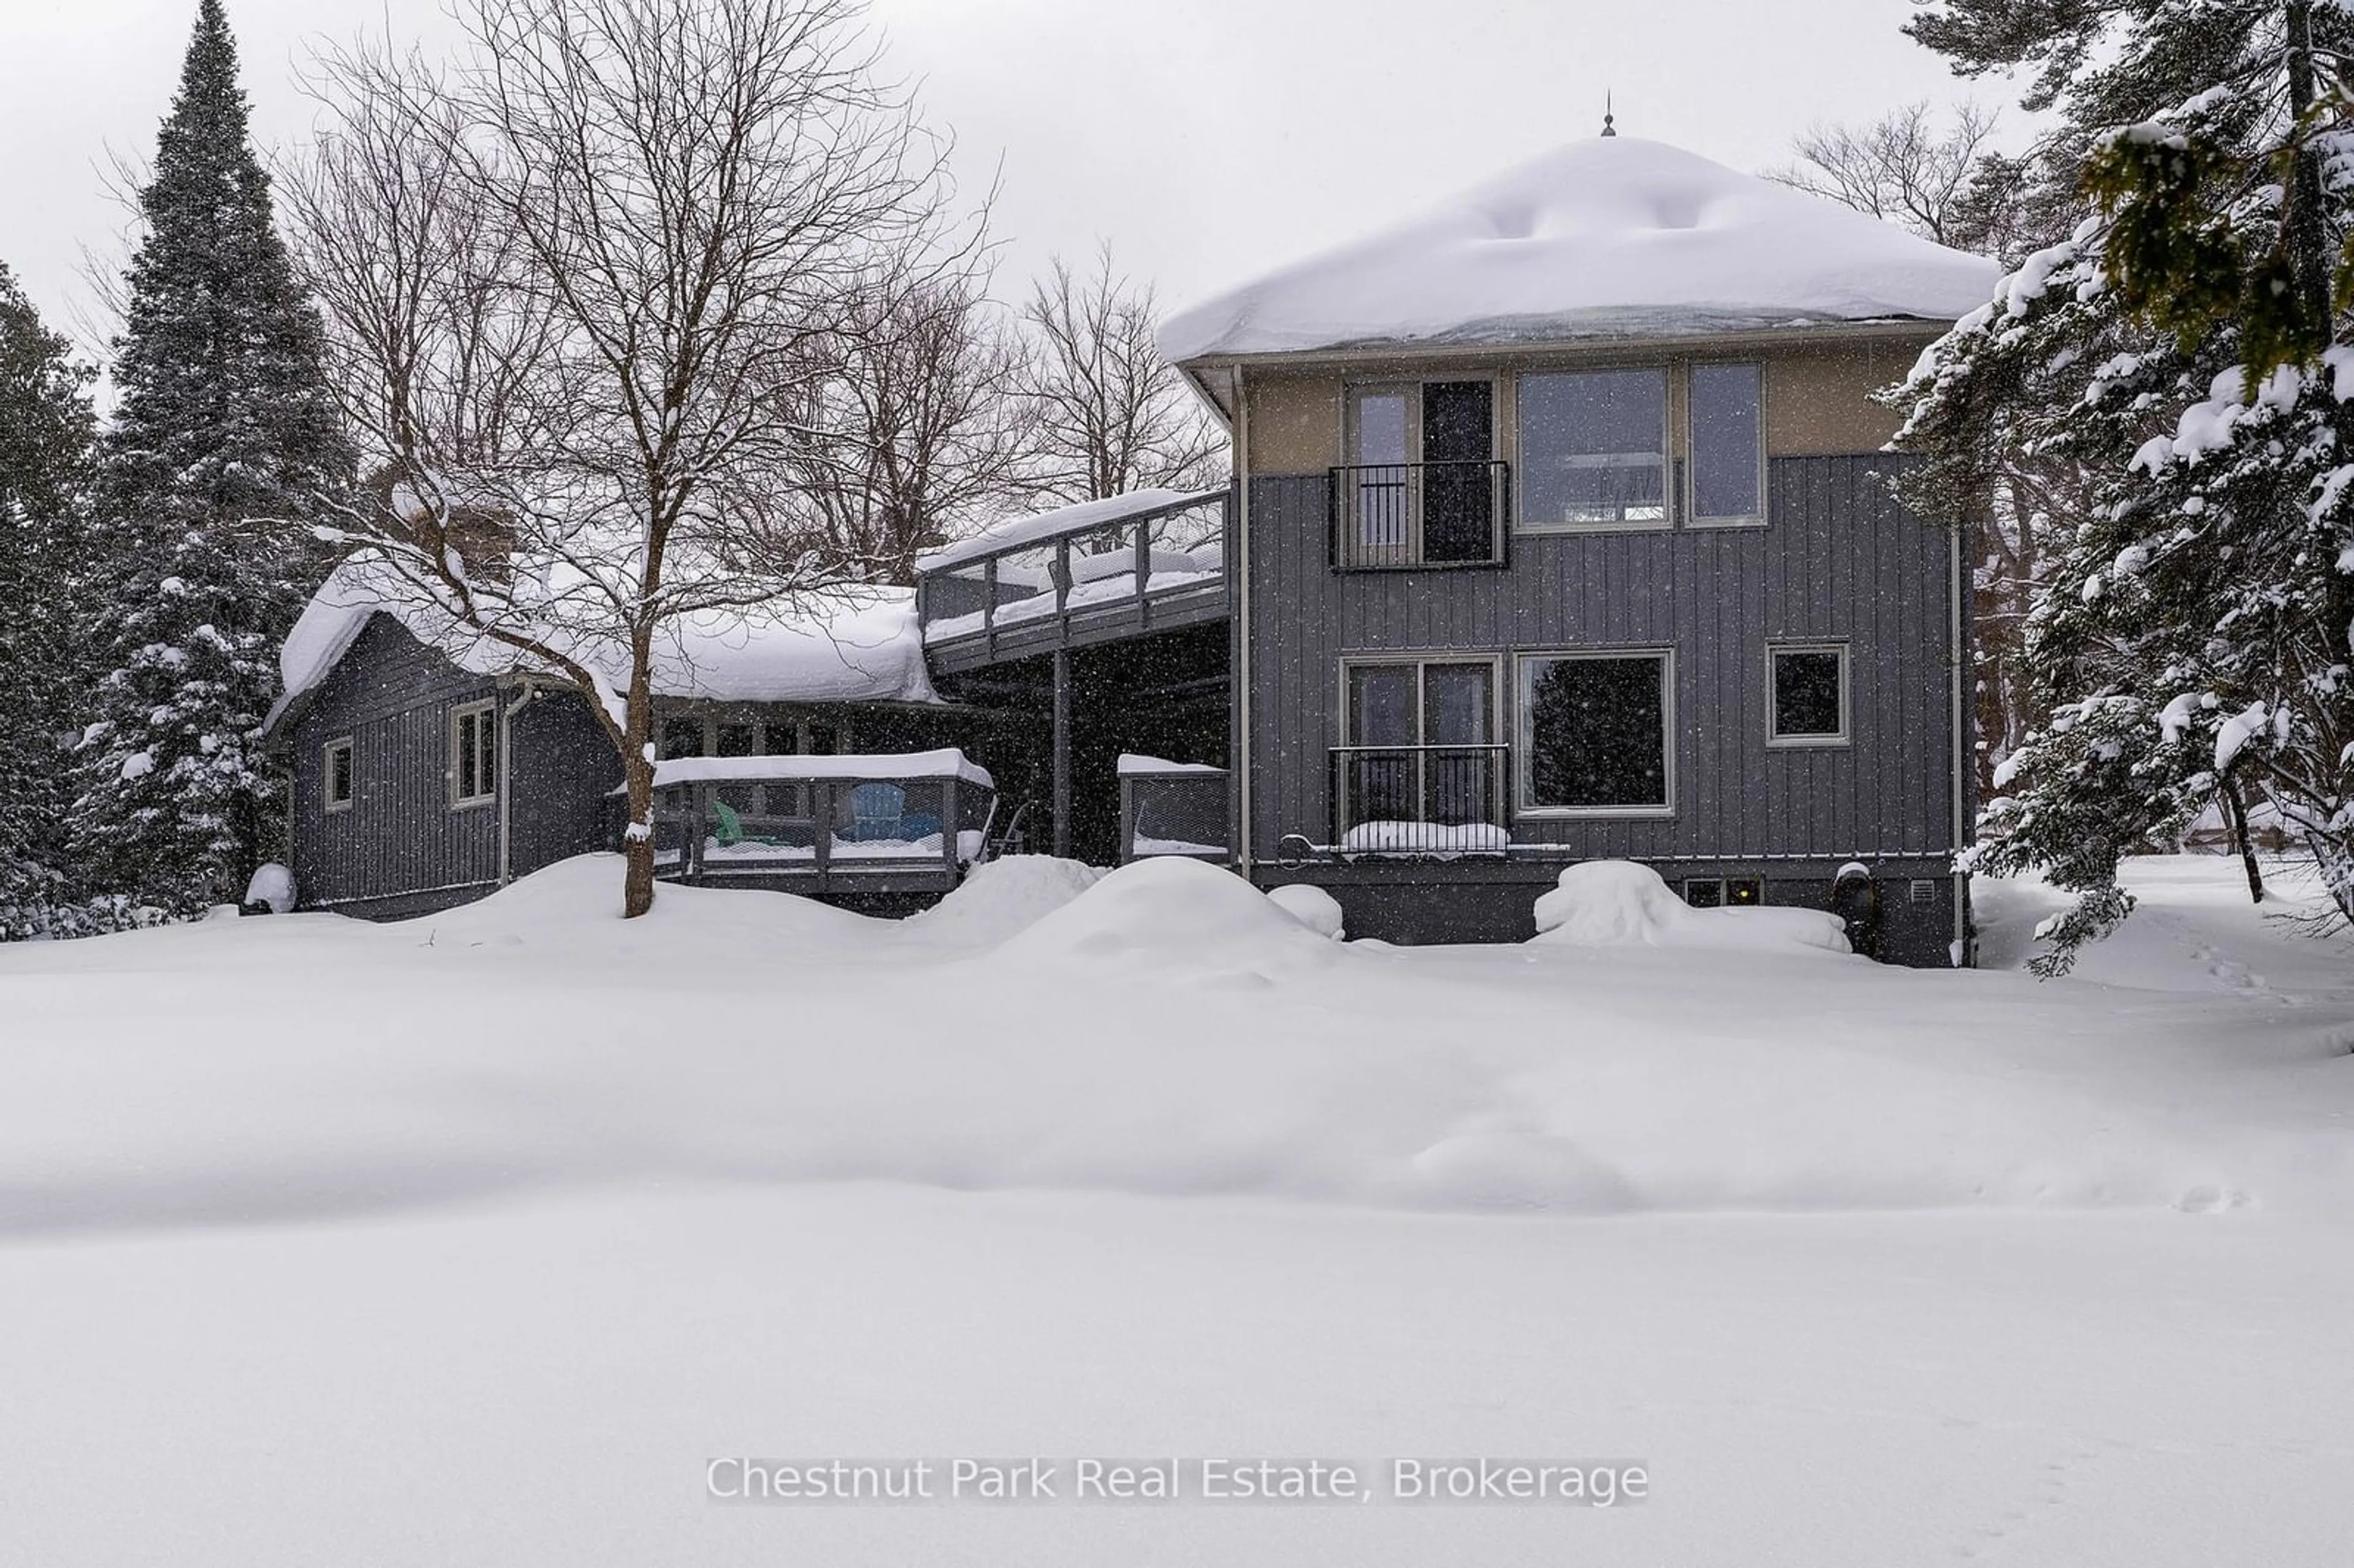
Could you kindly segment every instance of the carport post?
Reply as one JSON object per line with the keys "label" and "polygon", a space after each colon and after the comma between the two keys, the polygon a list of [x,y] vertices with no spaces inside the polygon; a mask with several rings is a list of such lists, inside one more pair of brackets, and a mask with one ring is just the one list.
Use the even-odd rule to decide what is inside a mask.
{"label": "carport post", "polygon": [[1061,858],[1070,855],[1072,794],[1070,732],[1070,657],[1068,648],[1057,646],[1053,655],[1053,853]]}

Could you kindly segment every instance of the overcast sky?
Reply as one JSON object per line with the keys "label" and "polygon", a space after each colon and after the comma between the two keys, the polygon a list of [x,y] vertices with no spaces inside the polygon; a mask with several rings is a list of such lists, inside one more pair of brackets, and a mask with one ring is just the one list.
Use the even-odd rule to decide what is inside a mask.
{"label": "overcast sky", "polygon": [[[1780,162],[1793,134],[1817,119],[1858,120],[1913,99],[2009,101],[2006,82],[1958,82],[1899,30],[1914,7],[1904,0],[871,0],[896,69],[920,79],[927,118],[957,134],[964,182],[978,191],[1002,163],[995,232],[1007,242],[997,291],[1011,298],[1052,251],[1082,256],[1100,235],[1172,305],[1394,219],[1526,155],[1599,130],[1605,90],[1614,91],[1621,132],[1670,141],[1744,170]],[[110,148],[146,159],[174,87],[196,0],[0,0],[0,252],[54,324],[74,331],[69,307],[88,301],[78,266],[83,246],[113,257],[124,216],[104,189]],[[438,0],[227,0],[261,142],[282,146],[304,135],[315,115],[294,77],[311,42],[387,29],[407,39],[448,37]]]}

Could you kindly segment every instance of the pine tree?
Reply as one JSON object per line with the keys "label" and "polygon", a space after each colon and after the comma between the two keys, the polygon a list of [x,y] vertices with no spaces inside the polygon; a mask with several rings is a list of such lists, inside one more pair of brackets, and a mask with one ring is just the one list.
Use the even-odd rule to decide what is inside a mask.
{"label": "pine tree", "polygon": [[2042,972],[2057,972],[2132,908],[2115,876],[2121,855],[2168,842],[2205,808],[2219,807],[2245,848],[2249,803],[2265,803],[2314,856],[2342,914],[2354,916],[2354,423],[2340,396],[2354,391],[2354,337],[2330,296],[2354,206],[2336,175],[2349,148],[2347,96],[2328,68],[2354,41],[2354,18],[2297,0],[2252,5],[2137,0],[2100,7],[2052,7],[2028,0],[1954,0],[1913,27],[1966,70],[2040,66],[2028,104],[2063,111],[2054,161],[2072,175],[2085,217],[2070,238],[2035,253],[1930,354],[1913,385],[1905,442],[1928,460],[1907,487],[1917,506],[1958,518],[1994,452],[2031,453],[2071,491],[2055,557],[2026,629],[2031,679],[2047,717],[2008,765],[1976,864],[1995,873],[2041,869],[2078,903],[2052,924]]}
{"label": "pine tree", "polygon": [[61,718],[78,706],[71,591],[94,423],[86,388],[93,372],[69,359],[67,340],[47,330],[5,264],[0,264],[0,940],[46,935],[58,928],[60,906],[71,898],[64,844],[70,731],[60,734]]}
{"label": "pine tree", "polygon": [[145,234],[128,273],[126,328],[114,344],[119,409],[101,443],[96,495],[102,552],[92,636],[110,654],[82,749],[82,791],[72,814],[78,853],[101,885],[180,914],[241,895],[246,876],[270,853],[281,821],[281,785],[252,740],[277,687],[275,651],[323,566],[309,530],[347,480],[350,464],[322,374],[322,329],[273,224],[270,184],[249,142],[248,111],[220,0],[202,0],[177,95],[163,128],[152,181],[140,195]]}

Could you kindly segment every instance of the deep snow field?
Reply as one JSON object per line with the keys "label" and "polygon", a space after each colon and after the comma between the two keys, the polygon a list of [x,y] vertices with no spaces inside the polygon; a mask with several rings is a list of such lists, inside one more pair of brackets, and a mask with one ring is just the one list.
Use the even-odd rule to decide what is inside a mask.
{"label": "deep snow field", "polygon": [[[771,895],[668,888],[647,921],[618,921],[619,862],[591,857],[451,914],[382,927],[309,914],[0,948],[0,1563],[56,1564],[2344,1564],[2354,1535],[2354,941],[2299,935],[2296,887],[2257,911],[2225,858],[2136,862],[2141,911],[2070,979],[1894,970],[1808,947],[1588,922],[1521,948],[1407,949],[1332,941],[1235,879],[1190,863],[1150,863],[1105,878],[1044,859],[992,865],[937,912],[895,926]],[[705,1463],[723,1457],[1479,1457],[1642,1463],[1652,1496],[1639,1505],[734,1507],[705,1497]],[[1989,963],[2022,963],[2045,892],[1979,885]]]}

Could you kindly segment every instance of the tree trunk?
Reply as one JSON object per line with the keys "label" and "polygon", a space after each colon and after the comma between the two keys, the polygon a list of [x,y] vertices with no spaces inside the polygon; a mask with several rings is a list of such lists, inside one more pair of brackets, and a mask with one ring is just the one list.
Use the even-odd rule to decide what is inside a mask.
{"label": "tree trunk", "polygon": [[2232,844],[2242,859],[2253,902],[2260,905],[2264,897],[2261,870],[2251,842],[2246,809],[2236,781],[2227,771],[2219,783],[2219,793],[2224,810]]}
{"label": "tree trunk", "polygon": [[651,758],[652,705],[649,638],[642,632],[634,637],[631,680],[627,699],[622,754],[629,816],[624,836],[625,867],[624,918],[635,918],[649,913],[653,905],[655,893],[654,857],[654,766]]}

